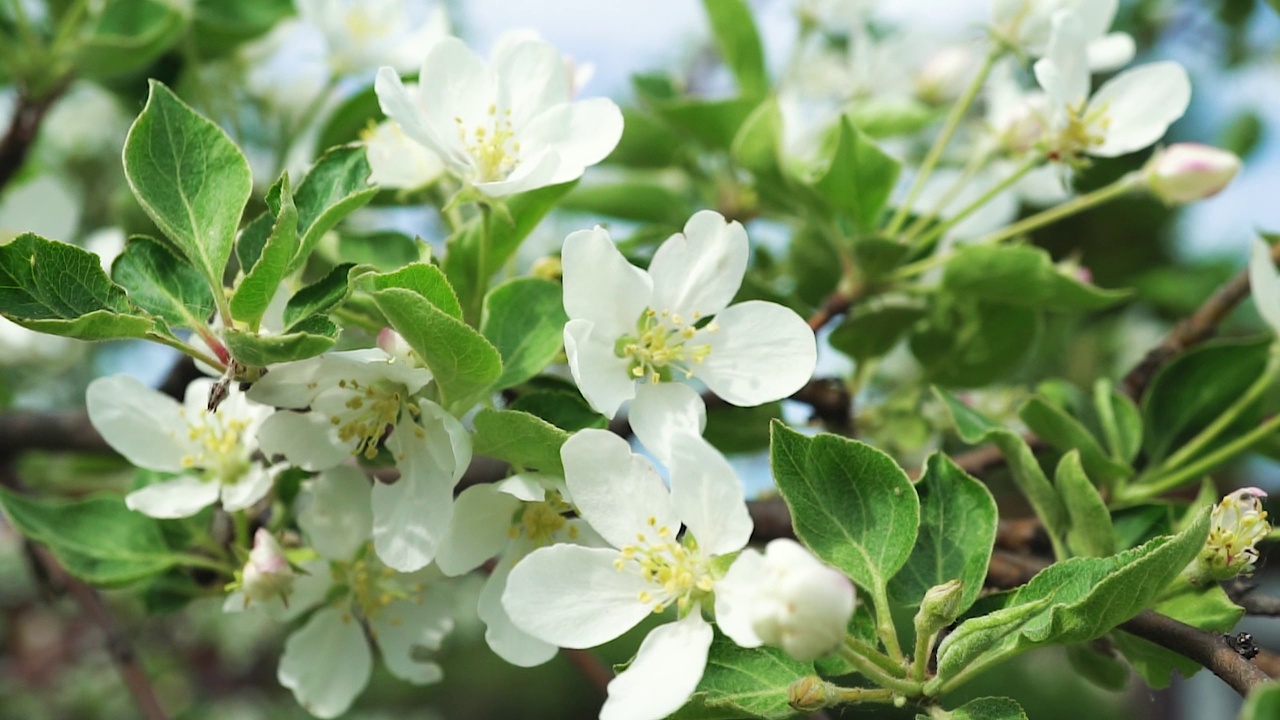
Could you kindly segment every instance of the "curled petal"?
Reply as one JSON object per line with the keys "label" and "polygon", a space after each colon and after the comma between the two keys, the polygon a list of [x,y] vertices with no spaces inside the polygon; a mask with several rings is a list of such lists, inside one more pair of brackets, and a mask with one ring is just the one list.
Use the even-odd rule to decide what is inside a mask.
{"label": "curled petal", "polygon": [[570,369],[576,384],[586,400],[594,409],[607,417],[612,418],[623,403],[635,396],[636,382],[629,372],[627,361],[616,354],[613,348],[618,336],[612,336],[603,329],[590,321],[575,319],[568,322],[564,329],[564,343]]}
{"label": "curled petal", "polygon": [[444,639],[453,629],[452,605],[442,593],[429,591],[419,600],[400,600],[385,607],[369,624],[384,662],[392,674],[410,683],[422,685],[438,682],[443,678],[443,672],[437,663],[418,659],[418,652],[439,650]]}
{"label": "curled petal", "polygon": [[513,566],[505,557],[497,565],[482,589],[478,600],[477,613],[486,626],[485,638],[488,645],[495,653],[508,662],[519,667],[534,667],[542,664],[554,657],[558,649],[555,645],[538,639],[518,628],[507,614],[501,603],[501,598],[506,587],[507,579]]}

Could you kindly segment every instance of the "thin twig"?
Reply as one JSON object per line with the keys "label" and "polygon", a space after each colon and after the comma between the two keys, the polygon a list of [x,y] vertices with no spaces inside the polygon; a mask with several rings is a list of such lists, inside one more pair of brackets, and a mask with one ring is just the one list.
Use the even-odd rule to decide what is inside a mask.
{"label": "thin twig", "polygon": [[1273,679],[1268,674],[1233,649],[1221,635],[1199,629],[1170,617],[1146,610],[1118,627],[1123,630],[1161,646],[1198,663],[1212,672],[1243,696],[1247,695],[1252,689]]}
{"label": "thin twig", "polygon": [[19,172],[38,136],[40,128],[49,110],[65,91],[68,83],[64,81],[42,97],[36,98],[24,93],[19,94],[10,124],[4,136],[0,140],[0,191],[4,188]]}
{"label": "thin twig", "polygon": [[568,660],[574,667],[592,686],[601,698],[607,697],[607,686],[614,677],[613,672],[601,658],[590,650],[576,649],[564,649],[563,652]]}
{"label": "thin twig", "polygon": [[1258,593],[1258,588],[1257,584],[1246,579],[1238,578],[1222,585],[1231,600],[1245,610],[1246,614],[1260,616],[1280,616],[1280,597]]}

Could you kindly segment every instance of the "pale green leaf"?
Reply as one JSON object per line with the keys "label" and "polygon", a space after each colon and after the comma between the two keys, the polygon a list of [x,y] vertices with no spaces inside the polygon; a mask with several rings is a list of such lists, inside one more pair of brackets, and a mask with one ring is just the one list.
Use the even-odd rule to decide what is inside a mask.
{"label": "pale green leaf", "polygon": [[1081,423],[1059,407],[1049,402],[1043,396],[1033,396],[1022,405],[1018,412],[1019,416],[1031,431],[1055,448],[1064,452],[1074,449],[1078,451],[1084,468],[1090,476],[1096,478],[1108,486],[1131,475],[1133,470],[1126,464],[1112,459],[1089,430]]}
{"label": "pale green leaf", "polygon": [[486,408],[476,414],[474,421],[475,429],[473,448],[475,454],[503,461],[522,469],[563,476],[564,470],[560,456],[560,448],[569,437],[569,433],[529,413],[513,410],[497,410]]}
{"label": "pale green leaf", "polygon": [[1085,282],[1055,266],[1048,252],[1040,248],[1021,245],[971,245],[961,249],[947,263],[943,278],[943,287],[952,292],[1001,303],[1062,312],[1085,312],[1106,308],[1129,297],[1128,291],[1105,290]]}
{"label": "pale green leaf", "polygon": [[1105,502],[1091,481],[1084,467],[1078,450],[1072,450],[1063,456],[1055,473],[1055,483],[1069,519],[1069,529],[1066,536],[1068,546],[1074,555],[1088,557],[1105,557],[1113,554],[1116,550],[1110,513]]}
{"label": "pale green leaf", "polygon": [[563,344],[563,327],[569,321],[563,308],[562,291],[560,284],[538,278],[516,278],[494,288],[486,295],[480,331],[501,354],[503,369],[502,374],[494,385],[494,389],[502,389],[520,384],[537,375],[551,363],[560,352]]}
{"label": "pale green leaf", "polygon": [[457,297],[445,274],[437,266],[426,263],[413,263],[393,272],[369,275],[368,279],[374,289],[403,288],[419,294],[444,313],[458,319],[462,319],[462,310]]}
{"label": "pale green leaf", "polygon": [[350,277],[355,266],[348,262],[335,267],[324,276],[315,282],[300,289],[287,301],[283,316],[286,326],[292,326],[308,318],[325,313],[342,303],[350,294]]}
{"label": "pale green leaf", "polygon": [[867,232],[874,230],[895,185],[901,169],[900,163],[881,149],[876,143],[853,126],[848,118],[841,116],[838,142],[828,168],[814,186],[832,206],[849,217],[858,229]]}
{"label": "pale green leaf", "polygon": [[758,98],[767,92],[769,84],[765,64],[763,45],[749,6],[744,0],[703,0],[703,5],[708,15],[717,46],[726,64],[734,74],[738,84],[739,92],[742,96]]}
{"label": "pale green leaf", "polygon": [[282,334],[260,335],[233,329],[224,329],[221,337],[234,358],[247,366],[262,367],[272,364],[309,358],[323,353],[336,343],[340,330],[324,315],[314,315],[290,326]]}
{"label": "pale green leaf", "polygon": [[298,242],[298,212],[293,200],[289,179],[286,173],[281,178],[275,190],[278,194],[279,208],[273,210],[275,218],[270,234],[252,266],[243,269],[245,273],[230,301],[230,309],[234,318],[248,324],[249,328],[256,331],[297,250]]}
{"label": "pale green leaf", "polygon": [[302,266],[322,236],[348,215],[367,204],[377,194],[378,188],[367,183],[370,171],[363,145],[332,148],[319,158],[298,187],[294,197],[298,213],[298,230],[300,238],[296,254],[288,268],[289,273]]}

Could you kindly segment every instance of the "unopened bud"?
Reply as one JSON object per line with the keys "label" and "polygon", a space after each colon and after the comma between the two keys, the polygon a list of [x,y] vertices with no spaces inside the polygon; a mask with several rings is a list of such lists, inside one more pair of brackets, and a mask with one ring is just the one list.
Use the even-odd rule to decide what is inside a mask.
{"label": "unopened bud", "polygon": [[956,45],[938,50],[923,64],[916,75],[914,83],[917,97],[924,102],[933,105],[941,105],[958,98],[975,66],[973,52],[968,46]]}
{"label": "unopened bud", "polygon": [[788,689],[789,704],[791,708],[800,713],[817,713],[830,705],[832,685],[816,676],[807,676],[792,682]]}
{"label": "unopened bud", "polygon": [[764,574],[751,607],[752,627],[763,643],[781,648],[795,659],[802,661],[815,660],[837,651],[843,645],[856,600],[854,586],[844,575],[824,564],[797,542],[787,539],[778,539],[768,543],[764,556]]}
{"label": "unopened bud", "polygon": [[416,355],[411,347],[400,334],[390,328],[382,328],[377,337],[376,345],[397,362],[401,362],[411,366],[421,366],[421,362],[417,360]]}
{"label": "unopened bud", "polygon": [[1238,490],[1224,497],[1212,510],[1211,525],[1206,543],[1191,570],[1192,582],[1202,583],[1209,580],[1226,580],[1241,574],[1251,574],[1259,555],[1255,545],[1271,533],[1271,527],[1266,519],[1268,515],[1259,500],[1267,495],[1261,489],[1249,487]]}
{"label": "unopened bud", "polygon": [[933,587],[927,591],[922,601],[919,612],[919,616],[927,616],[941,627],[951,623],[960,615],[963,592],[963,583],[956,578],[945,583]]}
{"label": "unopened bud", "polygon": [[259,528],[254,537],[254,546],[243,569],[241,583],[246,606],[253,601],[264,602],[278,597],[286,600],[296,577],[284,553],[283,549],[273,535],[264,528]]}
{"label": "unopened bud", "polygon": [[561,260],[557,257],[542,257],[535,261],[531,269],[531,274],[535,277],[555,281],[559,281],[563,275],[563,269]]}
{"label": "unopened bud", "polygon": [[1238,172],[1241,166],[1239,158],[1231,152],[1198,143],[1178,143],[1158,151],[1148,162],[1145,168],[1146,179],[1151,192],[1167,204],[1175,204],[1192,202],[1213,196],[1225,188]]}

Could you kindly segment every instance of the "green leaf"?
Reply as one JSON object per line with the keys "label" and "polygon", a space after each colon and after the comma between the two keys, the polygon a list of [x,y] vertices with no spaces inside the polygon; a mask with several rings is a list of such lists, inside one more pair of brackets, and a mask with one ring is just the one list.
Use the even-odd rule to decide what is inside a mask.
{"label": "green leaf", "polygon": [[[1210,342],[1180,355],[1158,372],[1152,381],[1143,400],[1142,414],[1146,435],[1144,443],[1150,463],[1159,462],[1211,423],[1246,391],[1266,369],[1271,338],[1267,336],[1248,340],[1227,340]],[[1218,441],[1237,437],[1241,428],[1251,427],[1258,422],[1258,410],[1252,409],[1222,432]],[[1209,451],[1216,445],[1210,443],[1204,450]]]}
{"label": "green leaf", "polygon": [[102,269],[99,256],[78,247],[25,233],[9,243],[0,245],[0,314],[19,325],[36,331],[87,340],[145,337],[153,328],[154,320],[131,303],[124,289],[110,280]]}
{"label": "green leaf", "polygon": [[531,414],[515,410],[498,410],[483,408],[474,417],[475,430],[472,450],[477,454],[506,462],[515,467],[563,476],[564,470],[560,456],[560,448],[569,437],[569,433]]}
{"label": "green leaf", "polygon": [[[488,240],[488,252],[484,254],[485,260],[484,276],[488,278],[509,261],[523,241],[550,211],[575,185],[577,181],[542,188],[508,198],[506,204],[512,224],[497,216],[491,220],[491,236]],[[481,245],[484,241],[484,229],[481,217],[468,223],[449,239],[443,267],[445,273],[463,307],[475,307],[476,282],[480,274]]]}
{"label": "green leaf", "polygon": [[1202,548],[1209,530],[1209,513],[1203,512],[1194,524],[1178,535],[1159,537],[1139,547],[1107,558],[1074,558],[1053,564],[1012,594],[1005,608],[965,621],[939,645],[936,683],[942,684],[962,674],[968,676],[989,665],[1035,647],[1088,641],[1100,636],[1145,609],[1160,595]]}
{"label": "green leaf", "polygon": [[[669,125],[647,111],[623,107],[624,128],[621,140],[604,162],[635,168],[652,169],[668,167],[677,163],[679,154],[683,151],[684,145]],[[687,219],[687,215],[676,223],[680,224]]]}
{"label": "green leaf", "polygon": [[170,552],[157,520],[128,509],[122,496],[105,494],[93,495],[73,500],[31,498],[0,488],[0,505],[12,526],[28,538],[49,548],[69,573],[93,585],[102,586],[124,585],[162,572],[178,564],[181,559]]}
{"label": "green leaf", "polygon": [[770,96],[763,101],[744,122],[734,138],[730,148],[730,157],[738,165],[757,174],[770,175],[777,174],[779,170],[779,149],[781,144],[783,120],[781,110],[776,97]]}
{"label": "green leaf", "polygon": [[251,330],[257,331],[264,314],[286,273],[289,264],[297,252],[298,240],[298,212],[294,202],[287,173],[280,178],[275,190],[278,194],[279,208],[273,210],[275,217],[271,232],[253,264],[244,270],[244,276],[237,286],[230,302],[230,309],[234,318],[246,323]]}
{"label": "green leaf", "polygon": [[807,437],[775,421],[772,426],[771,464],[776,483],[792,515],[796,536],[823,560],[836,567],[869,592],[881,594],[888,580],[905,564],[912,551],[920,522],[920,501],[906,473],[888,455],[868,445],[829,434]]}
{"label": "green leaf", "polygon": [[948,387],[978,387],[1005,379],[1022,365],[1033,349],[1042,324],[1040,316],[1034,309],[959,298],[951,298],[932,307],[930,315],[913,325],[909,346],[914,356],[926,370],[931,382]]}
{"label": "green leaf", "polygon": [[245,365],[253,367],[264,367],[271,364],[304,359],[321,354],[334,345],[340,333],[339,328],[323,315],[312,316],[290,326],[281,334],[261,335],[234,329],[223,329],[222,338],[233,357]]}
{"label": "green leaf", "polygon": [[491,290],[485,298],[480,331],[498,351],[502,359],[502,372],[493,389],[498,390],[517,385],[538,374],[550,364],[561,351],[563,329],[568,320],[563,307],[561,286],[551,281],[532,277],[514,278]]}
{"label": "green leaf", "polygon": [[293,326],[311,317],[325,313],[342,303],[350,294],[350,277],[355,266],[348,262],[335,267],[322,278],[296,292],[287,302],[283,314],[283,319],[286,326]]}
{"label": "green leaf", "polygon": [[685,196],[665,184],[655,181],[629,179],[605,184],[580,185],[566,196],[559,205],[564,209],[614,217],[632,221],[680,227],[687,221],[693,210]]}
{"label": "green leaf", "polygon": [[782,404],[778,401],[751,407],[740,407],[724,403],[713,403],[707,410],[707,423],[703,434],[705,439],[723,453],[727,454],[756,452],[768,449],[770,441],[770,422],[782,418]]}
{"label": "green leaf", "polygon": [[834,208],[848,216],[859,230],[866,232],[874,231],[901,170],[900,163],[881,149],[876,143],[856,128],[846,117],[842,117],[837,145],[828,168],[814,186]]}
{"label": "green leaf", "polygon": [[480,395],[491,388],[502,374],[502,365],[499,353],[484,337],[460,320],[442,310],[421,294],[405,288],[390,287],[373,292],[372,296],[377,306],[396,330],[432,371],[448,408],[465,409]]}
{"label": "green leaf", "polygon": [[348,215],[367,204],[377,194],[378,188],[367,183],[370,171],[363,146],[332,148],[319,158],[298,187],[294,197],[298,212],[298,229],[300,237],[297,252],[286,271],[291,272],[302,266],[322,236]]}
{"label": "green leaf", "polygon": [[247,224],[241,231],[235,245],[235,253],[237,261],[242,269],[251,268],[257,261],[270,236],[275,223],[275,217],[269,210],[260,214]]}
{"label": "green leaf", "polygon": [[292,3],[287,0],[197,0],[195,7],[194,28],[190,39],[196,43],[199,49],[199,57],[210,57],[230,52],[242,43],[264,34],[292,12]]}
{"label": "green leaf", "polygon": [[135,236],[129,239],[122,253],[117,257],[112,266],[113,280],[128,291],[131,303],[146,312],[161,318],[172,327],[203,328],[215,310],[214,300],[207,283],[197,270],[184,259],[178,257],[159,241],[145,236]]}
{"label": "green leaf", "polygon": [[338,238],[337,257],[344,261],[373,266],[382,272],[390,272],[422,260],[424,250],[429,252],[429,246],[419,240],[404,234],[392,231],[382,231],[373,233],[357,234],[344,232]]}
{"label": "green leaf", "polygon": [[704,720],[708,718],[735,718],[748,717],[782,720],[796,715],[789,705],[789,687],[797,680],[815,675],[813,664],[797,662],[776,648],[765,647],[753,649],[741,648],[717,631],[710,647],[706,668],[687,706],[671,716],[671,720]]}
{"label": "green leaf", "polygon": [[768,90],[769,84],[765,64],[763,45],[748,4],[743,0],[703,0],[703,5],[708,15],[717,46],[725,62],[736,78],[740,95],[747,97],[761,98]]}
{"label": "green leaf", "polygon": [[904,567],[893,577],[888,586],[890,598],[900,604],[913,607],[918,605],[931,587],[956,579],[962,581],[961,613],[969,608],[981,593],[996,534],[998,517],[996,502],[985,485],[968,474],[945,455],[936,452],[927,459],[923,475],[915,485],[920,499],[920,523],[917,541]]}
{"label": "green leaf", "polygon": [[807,304],[815,308],[821,306],[825,300],[836,288],[842,277],[840,256],[830,240],[819,230],[806,224],[795,229],[787,246],[788,260],[791,276],[794,281],[796,295]]}
{"label": "green leaf", "polygon": [[1128,297],[1128,291],[1105,290],[1084,282],[1058,269],[1047,251],[1039,248],[1022,245],[971,245],[962,248],[946,263],[943,279],[943,288],[959,294],[1007,304],[1061,312],[1086,312],[1106,308]]}
{"label": "green leaf", "polygon": [[368,279],[375,290],[394,288],[401,288],[409,290],[422,296],[438,309],[453,318],[462,320],[462,310],[457,297],[445,274],[437,266],[426,263],[413,263],[394,272],[369,275]]}
{"label": "green leaf", "polygon": [[93,14],[94,21],[92,27],[74,42],[75,56],[72,62],[77,74],[96,79],[112,78],[138,71],[153,62],[179,38],[186,27],[188,18],[174,3],[161,0],[113,0],[102,5],[100,10]]}
{"label": "green leaf", "polygon": [[[1269,682],[1251,691],[1242,708],[1237,720],[1273,720],[1280,717],[1280,682]],[[1280,0],[1271,0],[1271,4],[1280,12]]]}
{"label": "green leaf", "polygon": [[1107,444],[1113,458],[1122,463],[1132,463],[1142,446],[1143,424],[1141,413],[1136,404],[1127,396],[1114,390],[1109,380],[1101,377],[1094,385],[1094,406]]}
{"label": "green leaf", "polygon": [[749,97],[719,100],[677,99],[654,104],[653,109],[670,124],[709,150],[728,150],[734,138],[746,120],[759,104],[758,99]]}
{"label": "green leaf", "polygon": [[124,173],[140,205],[180,252],[197,267],[213,289],[221,290],[223,276],[243,210],[252,190],[252,179],[247,161],[232,141],[217,125],[198,114],[162,84],[152,80],[146,106],[131,127],[124,148]]}
{"label": "green leaf", "polygon": [[925,316],[925,310],[914,303],[877,298],[872,301],[857,304],[839,325],[833,330],[828,339],[831,347],[850,356],[857,362],[884,356],[893,349],[916,321]]}
{"label": "green leaf", "polygon": [[989,441],[999,447],[1009,467],[1012,478],[1041,520],[1055,545],[1069,527],[1069,519],[1062,501],[1044,473],[1031,449],[1020,435],[989,420],[947,392],[935,387],[934,393],[951,415],[958,434],[964,442],[975,445]]}
{"label": "green leaf", "polygon": [[1063,456],[1055,473],[1055,482],[1069,519],[1070,526],[1066,537],[1068,546],[1075,555],[1089,557],[1106,557],[1115,553],[1116,549],[1110,513],[1105,502],[1087,474],[1078,450],[1072,450]]}
{"label": "green leaf", "polygon": [[1100,688],[1114,692],[1122,689],[1127,685],[1130,675],[1130,668],[1111,648],[1103,649],[1096,648],[1088,644],[1071,644],[1064,647],[1071,668],[1082,677]]}
{"label": "green leaf", "polygon": [[[1221,586],[1214,584],[1200,589],[1184,583],[1175,592],[1169,593],[1154,607],[1154,611],[1206,631],[1221,633],[1231,630],[1244,615],[1244,611],[1230,600]],[[1117,631],[1110,636],[1118,648],[1137,672],[1150,687],[1160,689],[1170,686],[1172,673],[1175,669],[1185,678],[1189,678],[1202,668],[1199,664],[1160,646],[1122,631]]]}
{"label": "green leaf", "polygon": [[320,133],[317,143],[318,148],[329,148],[359,141],[362,133],[370,127],[371,121],[377,123],[384,119],[373,84],[368,86],[350,95],[328,114]]}
{"label": "green leaf", "polygon": [[578,393],[566,390],[536,390],[521,395],[508,405],[508,409],[526,412],[542,419],[570,433],[589,428],[605,429],[609,420],[591,408]]}
{"label": "green leaf", "polygon": [[[1016,701],[1008,698],[998,697],[985,697],[970,701],[955,709],[948,711],[946,717],[950,720],[1027,720],[1027,715]],[[918,715],[917,720],[929,720],[929,716],[923,715]]]}
{"label": "green leaf", "polygon": [[1059,407],[1049,402],[1043,396],[1032,396],[1019,409],[1019,417],[1031,431],[1060,451],[1077,450],[1084,468],[1090,476],[1097,478],[1108,486],[1131,475],[1132,471],[1128,465],[1112,459],[1102,447],[1089,430]]}
{"label": "green leaf", "polygon": [[910,247],[889,238],[872,235],[859,238],[853,246],[853,254],[858,275],[865,280],[877,280],[895,270],[911,253]]}

